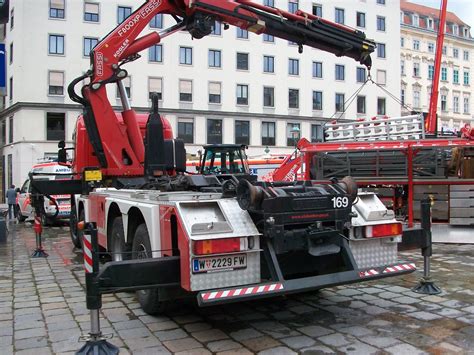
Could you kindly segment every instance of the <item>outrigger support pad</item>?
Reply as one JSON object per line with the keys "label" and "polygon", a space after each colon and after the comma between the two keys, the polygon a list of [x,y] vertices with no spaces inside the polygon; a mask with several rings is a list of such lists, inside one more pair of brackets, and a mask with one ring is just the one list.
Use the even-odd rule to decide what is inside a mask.
{"label": "outrigger support pad", "polygon": [[412,291],[417,293],[430,295],[434,295],[438,294],[442,292],[440,288],[434,284],[434,281],[432,281],[430,273],[430,258],[432,255],[432,246],[431,223],[431,203],[429,199],[421,201],[421,225],[422,229],[425,234],[425,240],[426,242],[422,248],[422,254],[424,258],[424,271],[423,276],[415,287],[412,288]]}
{"label": "outrigger support pad", "polygon": [[99,257],[98,253],[99,249],[97,237],[97,226],[93,223],[87,223],[84,232],[83,239],[84,261],[84,266],[86,275],[86,301],[87,307],[90,311],[90,319],[91,329],[88,336],[85,337],[86,343],[75,353],[78,355],[115,355],[119,353],[119,348],[107,341],[102,335],[100,327],[100,316],[99,312],[102,306],[102,302],[101,295],[98,283],[99,263]]}

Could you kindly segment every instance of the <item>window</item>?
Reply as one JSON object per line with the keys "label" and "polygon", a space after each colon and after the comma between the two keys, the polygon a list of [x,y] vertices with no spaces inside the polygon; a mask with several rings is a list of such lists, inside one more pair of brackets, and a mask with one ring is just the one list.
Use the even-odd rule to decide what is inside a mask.
{"label": "window", "polygon": [[221,83],[219,82],[210,82],[209,85],[209,103],[220,104],[221,102]]}
{"label": "window", "polygon": [[47,130],[46,139],[50,141],[52,140],[55,141],[65,140],[65,113],[52,113],[48,112],[46,115],[46,120]]}
{"label": "window", "polygon": [[427,26],[429,29],[433,29],[433,23],[434,25],[433,19],[429,18],[427,20]]}
{"label": "window", "polygon": [[299,108],[299,90],[297,89],[289,89],[289,108],[293,108],[295,109]]}
{"label": "window", "polygon": [[238,84],[237,85],[237,94],[236,92],[237,100],[237,104],[240,105],[248,105],[248,85]]}
{"label": "window", "polygon": [[359,12],[357,12],[356,15],[356,23],[358,27],[360,27],[365,28],[366,24],[365,23],[365,13]]}
{"label": "window", "polygon": [[416,77],[420,77],[420,63],[416,62],[414,62],[413,65],[413,76]]}
{"label": "window", "polygon": [[470,107],[469,103],[470,99],[468,96],[465,96],[463,102],[463,113],[468,114],[470,113]]}
{"label": "window", "polygon": [[1,128],[0,129],[1,133],[0,140],[0,146],[2,146],[6,144],[6,119],[5,121],[4,119],[0,121]]}
{"label": "window", "polygon": [[272,42],[272,44],[275,40],[274,41],[274,36],[266,34],[263,34],[263,41],[266,42]]}
{"label": "window", "polygon": [[342,112],[344,111],[344,107],[345,95],[340,93],[336,93],[335,96],[335,108],[336,112]]}
{"label": "window", "polygon": [[12,64],[13,62],[13,43],[14,42],[10,43],[9,59],[9,63]]}
{"label": "window", "polygon": [[275,123],[273,122],[262,122],[262,130],[261,128],[262,134],[262,145],[265,146],[274,146],[275,144]]}
{"label": "window", "polygon": [[433,53],[434,53],[434,47],[435,47],[434,43],[430,42],[428,44],[428,52]]}
{"label": "window", "polygon": [[83,56],[88,57],[89,57],[92,50],[97,44],[98,42],[98,38],[94,38],[86,37],[84,38],[83,55]]}
{"label": "window", "polygon": [[469,85],[470,82],[469,77],[469,71],[467,71],[465,70],[463,74],[463,81],[464,85]]}
{"label": "window", "polygon": [[148,54],[149,54],[148,58],[150,62],[163,62],[163,49],[161,44],[157,44],[150,47],[149,50]]}
{"label": "window", "polygon": [[221,23],[219,21],[215,21],[213,25],[212,24],[212,29],[211,34],[214,35],[221,35],[222,33],[221,27]]}
{"label": "window", "polygon": [[414,14],[412,18],[413,24],[413,26],[419,27],[419,16],[415,14]]}
{"label": "window", "polygon": [[377,115],[386,115],[386,99],[384,98],[377,98]]}
{"label": "window", "polygon": [[10,77],[9,82],[10,86],[9,84],[9,100],[12,101],[13,99],[13,77]]}
{"label": "window", "polygon": [[179,89],[180,101],[185,102],[192,102],[193,97],[192,92],[192,81],[190,80],[180,80],[179,83]]}
{"label": "window", "polygon": [[48,94],[51,95],[63,95],[64,93],[64,72],[56,71],[49,71],[48,76],[49,74],[48,81]]}
{"label": "window", "polygon": [[323,110],[322,94],[324,94],[320,91],[313,91],[312,94],[312,104],[313,110]]}
{"label": "window", "polygon": [[244,121],[236,120],[235,123],[235,144],[240,144],[249,145],[250,141],[250,125],[249,121]]}
{"label": "window", "polygon": [[322,62],[313,62],[312,65],[312,74],[314,78],[321,78],[323,77],[323,73]]}
{"label": "window", "polygon": [[458,36],[459,34],[459,28],[455,23],[454,25],[453,23],[452,28],[453,35]]}
{"label": "window", "polygon": [[298,10],[299,4],[298,5],[298,0],[289,0],[288,6],[288,10],[290,13],[294,13]]}
{"label": "window", "polygon": [[263,90],[263,106],[268,107],[274,107],[274,88],[272,87],[264,87]]}
{"label": "window", "polygon": [[386,71],[384,70],[377,70],[376,75],[376,82],[381,85],[386,85]]}
{"label": "window", "polygon": [[209,67],[214,68],[220,68],[221,66],[221,51],[219,50],[209,50],[208,54],[209,66]]}
{"label": "window", "polygon": [[263,71],[267,73],[274,73],[274,57],[272,56],[264,56],[263,59]]}
{"label": "window", "polygon": [[337,23],[344,24],[345,22],[345,14],[344,9],[339,8],[335,8],[335,22]]}
{"label": "window", "polygon": [[386,48],[385,44],[381,43],[377,43],[377,57],[380,58],[386,58]]}
{"label": "window", "polygon": [[402,60],[400,62],[401,67],[400,65],[400,69],[401,75],[405,75],[405,62],[406,61]]}
{"label": "window", "polygon": [[453,83],[455,84],[459,84],[459,70],[457,69],[453,69]]}
{"label": "window", "polygon": [[420,48],[420,41],[418,40],[413,40],[413,50],[419,50]]}
{"label": "window", "polygon": [[194,141],[194,123],[193,119],[182,118],[178,118],[178,138],[183,140],[184,143],[192,144]]}
{"label": "window", "polygon": [[118,6],[118,15],[117,20],[119,24],[123,22],[126,18],[130,16],[132,12],[132,8],[130,7]]}
{"label": "window", "polygon": [[313,4],[312,7],[312,14],[319,17],[322,17],[322,5],[320,4]]}
{"label": "window", "polygon": [[447,81],[447,69],[448,68],[444,67],[442,68],[441,69],[441,80],[443,81]]}
{"label": "window", "polygon": [[454,58],[458,58],[459,56],[459,50],[457,48],[453,48],[453,56]]}
{"label": "window", "polygon": [[249,57],[248,53],[237,53],[236,59],[237,63],[237,69],[240,70],[248,70],[249,68]]}
{"label": "window", "polygon": [[421,107],[420,102],[420,92],[418,87],[413,89],[413,107],[415,108],[419,108]]}
{"label": "window", "polygon": [[274,7],[274,0],[264,0],[264,6],[273,7]]}
{"label": "window", "polygon": [[445,55],[447,54],[447,46],[443,46],[442,50],[442,54]]}
{"label": "window", "polygon": [[385,0],[377,0],[377,4],[384,5],[385,5]]}
{"label": "window", "polygon": [[345,76],[345,69],[344,65],[340,65],[336,64],[335,67],[335,80],[344,80]]}
{"label": "window", "polygon": [[60,55],[64,55],[64,35],[49,35],[49,46],[48,53],[51,54]]}
{"label": "window", "polygon": [[300,131],[300,124],[296,123],[287,123],[286,129],[287,137],[287,146],[296,146],[297,143],[299,139]]}
{"label": "window", "polygon": [[366,69],[364,68],[359,67],[357,68],[356,69],[356,81],[358,82],[362,82],[362,83],[366,81]]}
{"label": "window", "polygon": [[441,110],[443,111],[447,111],[447,95],[443,94],[441,94]]}
{"label": "window", "polygon": [[357,113],[361,114],[365,114],[366,112],[366,97],[364,96],[357,96]]}
{"label": "window", "polygon": [[299,75],[299,60],[297,59],[292,59],[290,58],[288,62],[289,66],[288,71],[289,75]]}
{"label": "window", "polygon": [[160,29],[163,28],[163,14],[158,14],[154,16],[150,22],[149,26],[151,27],[149,28],[156,28]]}
{"label": "window", "polygon": [[377,16],[377,30],[380,31],[386,31],[386,28],[385,17],[379,16]]}
{"label": "window", "polygon": [[432,64],[428,65],[428,78],[429,80],[433,80],[434,74],[434,65],[430,65]]}
{"label": "window", "polygon": [[400,39],[400,44],[402,48],[404,47],[405,43],[405,39],[406,38],[402,37]]}
{"label": "window", "polygon": [[[122,81],[125,87],[126,94],[128,98],[131,98],[131,77],[125,77]],[[116,97],[119,98],[120,98],[120,93],[118,89],[117,89],[116,93]]]}
{"label": "window", "polygon": [[85,2],[84,7],[84,21],[91,22],[99,22],[99,4],[95,3]]}
{"label": "window", "polygon": [[242,28],[237,28],[237,38],[244,39],[248,39],[248,31],[246,30],[240,29]]}
{"label": "window", "polygon": [[150,77],[149,79],[148,77],[148,88],[149,96],[150,98],[152,93],[157,93],[160,101],[161,100],[163,99],[162,90],[162,78],[154,78]]}
{"label": "window", "polygon": [[459,96],[455,95],[453,95],[453,112],[455,113],[459,113]]}
{"label": "window", "polygon": [[210,144],[222,144],[222,120],[212,119],[208,119],[207,122],[207,143]]}
{"label": "window", "polygon": [[13,122],[13,116],[10,116],[9,119],[9,143],[13,143],[14,139],[13,138],[14,129]]}
{"label": "window", "polygon": [[466,61],[470,60],[469,59],[469,51],[465,50],[463,52],[463,59]]}
{"label": "window", "polygon": [[64,19],[65,15],[65,1],[63,0],[50,0],[49,15],[50,18],[55,18]]}
{"label": "window", "polygon": [[404,105],[405,105],[405,90],[403,87],[401,90],[400,96],[401,100],[401,104]]}
{"label": "window", "polygon": [[324,134],[322,126],[318,124],[312,124],[311,127],[311,142],[323,142],[324,138]]}
{"label": "window", "polygon": [[192,65],[192,48],[190,47],[180,47],[180,64],[187,65]]}

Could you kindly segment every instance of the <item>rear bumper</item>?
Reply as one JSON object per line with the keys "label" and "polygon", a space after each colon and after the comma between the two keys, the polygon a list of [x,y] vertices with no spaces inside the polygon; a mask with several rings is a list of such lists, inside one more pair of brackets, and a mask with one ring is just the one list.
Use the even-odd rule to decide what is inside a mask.
{"label": "rear bumper", "polygon": [[212,290],[199,292],[197,296],[199,306],[205,306],[242,301],[259,298],[263,298],[308,291],[345,284],[349,284],[411,273],[416,271],[416,264],[407,262],[405,263],[399,263],[382,267],[373,268],[366,270],[355,270],[290,280],[285,280],[281,282],[276,282],[266,283],[237,287]]}

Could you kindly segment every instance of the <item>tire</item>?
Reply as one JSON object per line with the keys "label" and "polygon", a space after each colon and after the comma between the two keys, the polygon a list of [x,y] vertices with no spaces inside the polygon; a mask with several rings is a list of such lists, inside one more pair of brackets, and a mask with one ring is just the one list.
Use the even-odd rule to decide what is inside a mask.
{"label": "tire", "polygon": [[[169,301],[160,301],[159,289],[155,288],[156,289],[149,289],[136,291],[136,296],[144,312],[151,315],[156,315],[165,312],[169,305]],[[135,232],[132,247],[132,258],[137,259],[152,258],[151,248],[148,231],[145,224],[140,224]]]}
{"label": "tire", "polygon": [[41,222],[43,226],[50,226],[52,223],[51,219],[46,216],[46,214],[42,213],[41,216]]}
{"label": "tire", "polygon": [[71,213],[69,221],[70,225],[70,232],[71,240],[74,246],[79,249],[82,249],[82,238],[83,232],[82,230],[78,230],[77,225],[78,221],[83,221],[85,218],[85,213],[83,209],[82,208],[79,214],[79,218],[76,217],[76,212],[75,208],[71,209]]}
{"label": "tire", "polygon": [[26,219],[26,217],[22,215],[20,207],[17,204],[17,219],[19,223],[21,223],[25,221]]}
{"label": "tire", "polygon": [[116,217],[113,221],[109,240],[110,242],[110,247],[107,248],[111,255],[112,261],[121,261],[130,259],[130,255],[128,252],[131,250],[130,245],[126,245],[123,226],[123,222],[122,217]]}

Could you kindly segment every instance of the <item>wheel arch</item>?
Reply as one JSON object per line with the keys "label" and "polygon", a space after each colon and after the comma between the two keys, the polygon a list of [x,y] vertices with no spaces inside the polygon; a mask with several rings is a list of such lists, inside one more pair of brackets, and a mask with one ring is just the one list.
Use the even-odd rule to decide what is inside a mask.
{"label": "wheel arch", "polygon": [[145,218],[142,212],[139,208],[135,207],[131,207],[128,212],[127,214],[127,218],[126,225],[124,220],[124,228],[126,229],[126,233],[125,235],[127,244],[131,244],[133,241],[133,237],[137,228],[140,224],[146,224]]}
{"label": "wheel arch", "polygon": [[107,241],[107,246],[111,245],[110,244],[110,240],[113,222],[115,218],[123,216],[117,203],[113,202],[109,205],[106,221]]}

